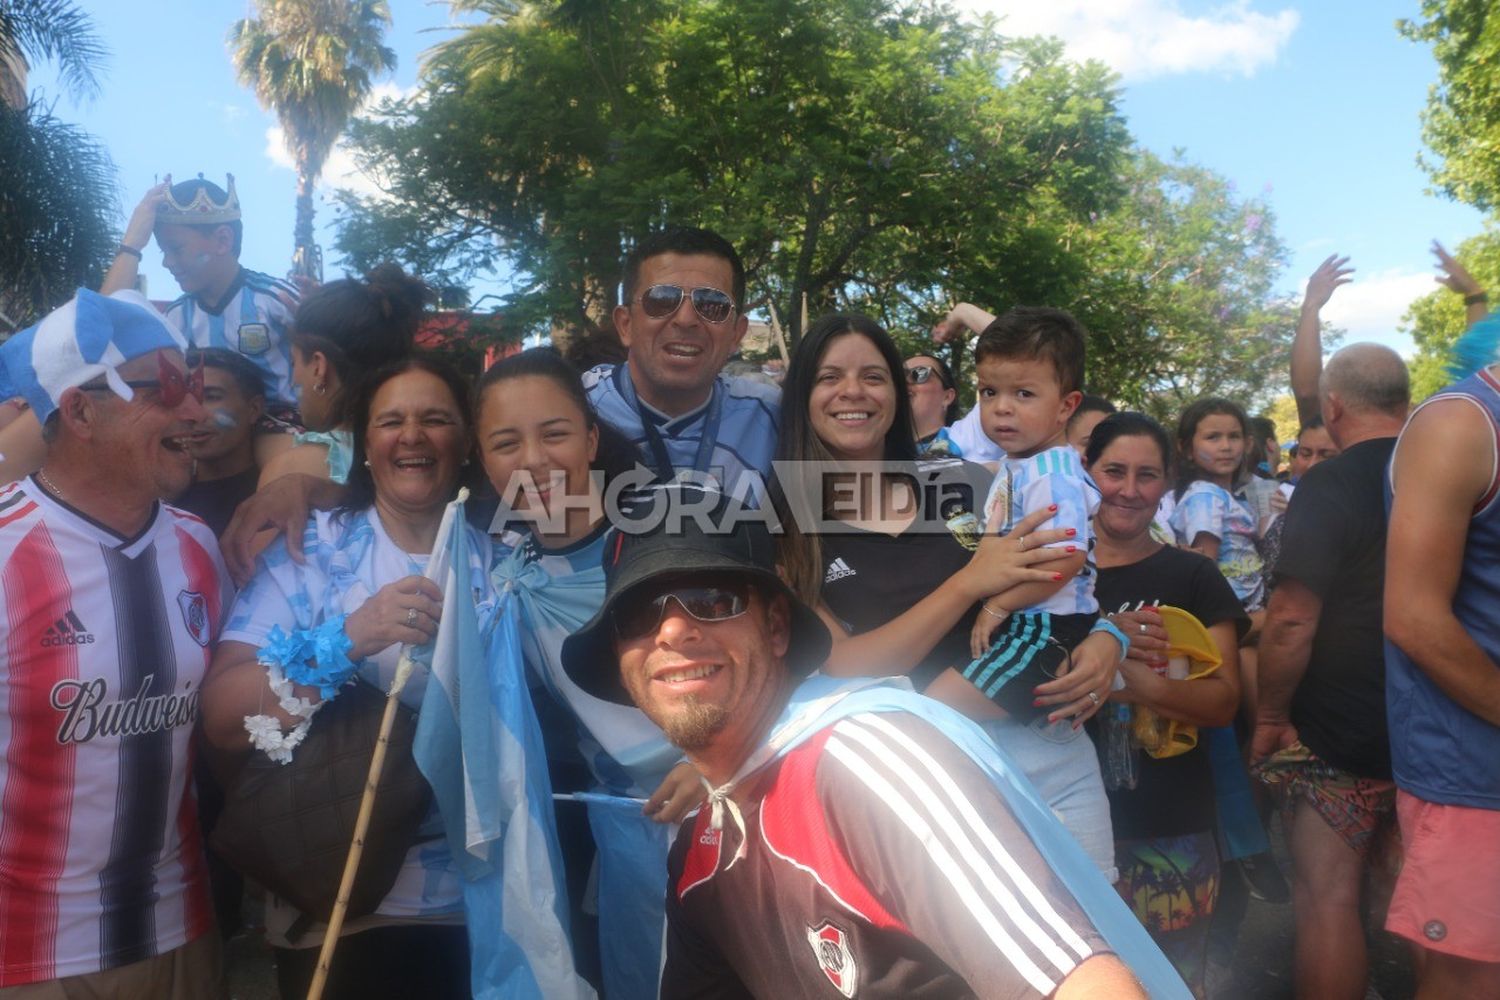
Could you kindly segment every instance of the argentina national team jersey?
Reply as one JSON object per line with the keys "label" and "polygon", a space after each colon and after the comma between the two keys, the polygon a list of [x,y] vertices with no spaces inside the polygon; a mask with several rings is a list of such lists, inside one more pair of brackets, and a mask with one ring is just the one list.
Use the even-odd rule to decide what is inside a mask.
{"label": "argentina national team jersey", "polygon": [[300,295],[293,285],[265,274],[242,268],[218,308],[209,308],[190,295],[182,296],[171,304],[166,311],[167,320],[179,329],[193,346],[200,348],[221,348],[241,354],[260,369],[267,388],[267,402],[296,407],[291,376],[290,331]]}
{"label": "argentina national team jersey", "polygon": [[1100,502],[1099,490],[1082,466],[1076,450],[1066,444],[1042,451],[1027,458],[1003,458],[984,507],[985,531],[1007,535],[1026,514],[1055,505],[1058,511],[1040,527],[1047,529],[1075,529],[1075,536],[1051,546],[1082,545],[1088,557],[1084,567],[1054,595],[1037,606],[1015,610],[1066,615],[1095,613],[1099,608],[1093,592],[1096,572],[1093,561],[1093,541],[1092,518]]}
{"label": "argentina national team jersey", "polygon": [[198,714],[200,686],[233,590],[211,532],[200,519],[159,504],[142,532],[127,540],[59,501],[28,479],[0,491],[0,583],[7,612],[0,639],[0,988],[113,969],[159,956],[212,931],[213,923],[191,779],[190,740]]}
{"label": "argentina national team jersey", "polygon": [[639,399],[631,380],[628,364],[596,366],[582,376],[589,399],[601,419],[628,437],[660,478],[664,475],[661,466],[668,461],[674,472],[710,473],[724,492],[757,505],[764,495],[764,484],[769,480],[778,436],[780,391],[776,386],[745,378],[716,376],[709,401],[692,412],[668,418]]}

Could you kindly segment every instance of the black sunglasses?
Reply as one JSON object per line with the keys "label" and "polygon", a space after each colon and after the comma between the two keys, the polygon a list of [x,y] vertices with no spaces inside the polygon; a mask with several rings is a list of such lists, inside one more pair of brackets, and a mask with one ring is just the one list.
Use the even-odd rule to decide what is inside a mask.
{"label": "black sunglasses", "polygon": [[706,286],[694,288],[689,291],[677,285],[657,284],[645,289],[638,300],[646,315],[653,318],[663,318],[674,314],[680,306],[685,294],[690,297],[695,312],[707,323],[718,324],[727,320],[734,308],[734,301],[731,296],[721,290]]}
{"label": "black sunglasses", "polygon": [[725,576],[711,580],[683,581],[656,589],[642,587],[621,599],[611,613],[616,635],[623,641],[631,641],[653,634],[660,627],[668,601],[676,601],[687,614],[698,621],[710,623],[726,621],[745,614],[749,606],[750,582]]}

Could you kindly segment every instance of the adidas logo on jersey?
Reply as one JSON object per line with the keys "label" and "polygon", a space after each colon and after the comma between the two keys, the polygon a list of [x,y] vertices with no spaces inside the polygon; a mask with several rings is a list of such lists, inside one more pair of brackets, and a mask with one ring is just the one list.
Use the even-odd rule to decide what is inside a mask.
{"label": "adidas logo on jersey", "polygon": [[841,558],[836,558],[828,567],[824,583],[828,584],[837,580],[856,575],[856,571],[852,568]]}
{"label": "adidas logo on jersey", "polygon": [[42,647],[55,647],[91,644],[95,642],[95,636],[87,630],[74,611],[70,610],[47,628],[41,642]]}

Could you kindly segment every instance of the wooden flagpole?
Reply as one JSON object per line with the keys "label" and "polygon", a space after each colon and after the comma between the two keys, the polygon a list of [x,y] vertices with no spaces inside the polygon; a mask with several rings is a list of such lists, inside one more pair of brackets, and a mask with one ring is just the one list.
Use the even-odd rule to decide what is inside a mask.
{"label": "wooden flagpole", "polygon": [[409,646],[402,654],[388,695],[357,818],[352,841],[342,876],[335,905],[329,919],[316,970],[306,1000],[320,1000],[327,981],[333,955],[350,901],[352,890],[364,847],[364,841],[371,819],[376,795],[399,703],[399,696],[412,672],[413,666]]}

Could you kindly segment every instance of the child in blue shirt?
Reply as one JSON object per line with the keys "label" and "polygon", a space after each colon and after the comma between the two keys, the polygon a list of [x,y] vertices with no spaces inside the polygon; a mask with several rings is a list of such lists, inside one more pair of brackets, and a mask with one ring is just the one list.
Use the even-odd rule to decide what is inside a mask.
{"label": "child in blue shirt", "polygon": [[1068,547],[1073,554],[1051,565],[1058,570],[1056,582],[1023,585],[986,601],[971,634],[971,653],[975,658],[962,672],[963,677],[1014,718],[1028,719],[1043,713],[1034,704],[1033,687],[1061,673],[1072,647],[1083,639],[1098,618],[1093,589],[1095,571],[1088,562],[1092,518],[1100,497],[1066,438],[1067,425],[1081,398],[1086,338],[1081,324],[1063,310],[1025,307],[1004,313],[982,332],[975,349],[979,404],[985,433],[1005,452],[984,507],[986,530],[1008,535],[1018,521],[1035,510],[1056,507],[1049,528],[1073,528],[1073,539],[1055,544]]}

